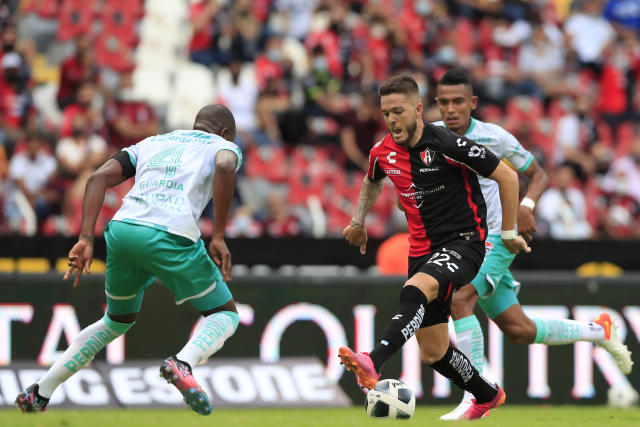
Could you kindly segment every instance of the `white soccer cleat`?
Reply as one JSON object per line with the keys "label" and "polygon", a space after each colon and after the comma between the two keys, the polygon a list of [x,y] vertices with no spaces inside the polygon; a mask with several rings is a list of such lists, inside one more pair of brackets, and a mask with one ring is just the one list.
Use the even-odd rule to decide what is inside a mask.
{"label": "white soccer cleat", "polygon": [[594,322],[604,328],[605,334],[605,339],[597,344],[611,354],[620,370],[626,375],[631,374],[633,362],[631,358],[631,354],[626,345],[624,345],[617,335],[617,327],[611,319],[608,313],[603,313],[594,320]]}
{"label": "white soccer cleat", "polygon": [[472,405],[471,397],[468,397],[465,392],[465,396],[458,406],[450,412],[441,416],[439,420],[458,420],[463,419],[463,416]]}

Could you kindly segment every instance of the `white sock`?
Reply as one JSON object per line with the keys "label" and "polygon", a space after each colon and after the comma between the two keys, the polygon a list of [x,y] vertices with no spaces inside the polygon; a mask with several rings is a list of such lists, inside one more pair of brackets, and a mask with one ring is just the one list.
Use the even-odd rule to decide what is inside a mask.
{"label": "white sock", "polygon": [[542,343],[548,345],[557,345],[570,344],[579,341],[587,341],[596,343],[605,339],[605,331],[600,325],[593,323],[589,323],[566,319],[550,319],[532,318],[535,324],[537,329],[534,343]]}
{"label": "white sock", "polygon": [[103,318],[82,330],[71,345],[67,348],[60,358],[56,361],[38,382],[39,388],[38,392],[42,397],[50,398],[58,385],[65,381],[75,373],[87,365],[94,358],[97,353],[109,343],[127,331],[135,323],[127,324],[112,321],[106,314]]}
{"label": "white sock", "polygon": [[[475,314],[467,317],[460,319],[454,321],[454,325],[456,334],[456,347],[468,358],[481,375],[484,363],[484,336],[478,320]],[[465,391],[464,399],[470,399],[474,398],[473,394]]]}
{"label": "white sock", "polygon": [[199,328],[194,332],[193,336],[185,346],[175,357],[179,360],[188,363],[192,368],[202,362],[206,361],[209,357],[220,349],[228,338],[233,335],[239,323],[239,317],[237,313],[229,311],[222,311],[210,315],[206,317]]}

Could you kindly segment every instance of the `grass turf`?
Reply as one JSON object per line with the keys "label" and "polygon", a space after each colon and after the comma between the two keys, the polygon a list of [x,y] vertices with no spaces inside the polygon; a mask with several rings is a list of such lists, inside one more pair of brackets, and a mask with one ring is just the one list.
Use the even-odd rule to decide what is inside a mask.
{"label": "grass turf", "polygon": [[[466,424],[462,422],[449,422],[439,421],[438,417],[451,408],[447,406],[419,406],[412,420],[377,420],[368,418],[363,408],[357,407],[338,409],[217,409],[209,416],[200,416],[188,410],[169,410],[165,409],[149,410],[126,409],[112,410],[71,410],[53,409],[43,414],[22,414],[17,410],[0,410],[0,425],[5,426],[48,426],[117,427],[154,425],[187,427],[192,426],[212,426],[309,427],[315,426],[322,427],[404,425],[428,426],[437,425],[447,426]],[[477,422],[481,426],[560,426],[564,427],[617,426],[640,426],[640,408],[621,410],[604,407],[580,406],[543,406],[532,405],[504,407],[492,412],[489,418]]]}

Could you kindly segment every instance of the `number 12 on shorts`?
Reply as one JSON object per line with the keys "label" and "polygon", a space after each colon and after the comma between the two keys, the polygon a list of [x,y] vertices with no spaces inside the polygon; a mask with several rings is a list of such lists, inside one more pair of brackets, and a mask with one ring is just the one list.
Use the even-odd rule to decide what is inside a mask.
{"label": "number 12 on shorts", "polygon": [[427,264],[432,263],[442,267],[446,266],[451,272],[454,272],[460,268],[455,262],[451,262],[451,258],[449,254],[437,252],[427,261]]}

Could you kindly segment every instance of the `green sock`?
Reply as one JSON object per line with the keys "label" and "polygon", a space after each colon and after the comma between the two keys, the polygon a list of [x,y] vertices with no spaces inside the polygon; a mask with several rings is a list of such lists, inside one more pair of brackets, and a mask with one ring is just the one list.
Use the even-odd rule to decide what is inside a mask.
{"label": "green sock", "polygon": [[582,322],[566,319],[550,319],[532,318],[535,324],[537,329],[534,343],[542,343],[548,345],[558,345],[569,344],[581,341],[598,342],[604,340],[605,336],[603,328],[598,324]]}
{"label": "green sock", "polygon": [[484,362],[484,336],[478,320],[475,314],[467,317],[453,321],[456,334],[456,347],[468,358],[479,373],[482,373]]}

